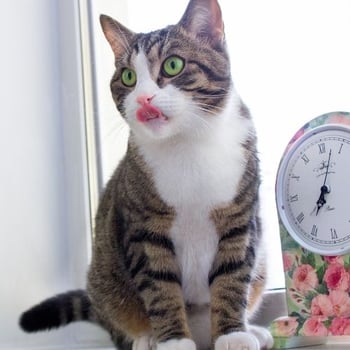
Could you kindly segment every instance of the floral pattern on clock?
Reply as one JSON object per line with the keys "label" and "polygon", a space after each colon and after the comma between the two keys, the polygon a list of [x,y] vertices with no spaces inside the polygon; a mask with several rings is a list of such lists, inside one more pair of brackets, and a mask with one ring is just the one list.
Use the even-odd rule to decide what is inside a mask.
{"label": "floral pattern on clock", "polygon": [[287,297],[287,304],[289,312],[289,317],[280,319],[275,321],[271,328],[274,336],[285,337],[300,335],[309,336],[350,335],[350,255],[330,257],[322,256],[311,253],[300,247],[289,235],[281,224],[281,235],[283,250],[282,254],[285,274],[286,289]]}
{"label": "floral pattern on clock", "polygon": [[[271,324],[270,329],[275,341],[275,348],[285,348],[294,347],[294,341],[301,336],[323,339],[329,336],[350,336],[350,253],[336,256],[323,256],[305,249],[293,239],[282,222],[280,216],[280,233],[285,280],[288,316],[278,318]],[[302,127],[294,136],[288,145],[282,159],[288,154],[292,146],[305,134],[313,129],[326,124],[343,125],[350,125],[350,112],[332,112],[313,119]]]}

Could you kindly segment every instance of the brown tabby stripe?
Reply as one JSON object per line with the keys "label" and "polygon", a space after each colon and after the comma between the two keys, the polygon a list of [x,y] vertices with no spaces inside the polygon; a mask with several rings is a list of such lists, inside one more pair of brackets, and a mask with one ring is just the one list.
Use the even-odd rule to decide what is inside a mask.
{"label": "brown tabby stripe", "polygon": [[162,271],[158,271],[150,269],[144,271],[144,274],[151,279],[157,281],[162,281],[170,283],[175,283],[179,285],[181,285],[181,281],[177,274],[174,272],[167,270]]}
{"label": "brown tabby stripe", "polygon": [[144,267],[147,260],[147,256],[145,254],[141,254],[138,258],[134,265],[133,265],[131,269],[131,265],[134,259],[134,255],[131,255],[129,259],[126,262],[126,268],[129,269],[131,278],[134,278],[137,274],[141,272],[141,271]]}
{"label": "brown tabby stripe", "polygon": [[153,232],[149,232],[145,230],[139,230],[134,233],[130,239],[129,243],[150,243],[150,244],[158,246],[168,250],[175,256],[175,249],[172,241],[168,238],[163,235],[158,234]]}
{"label": "brown tabby stripe", "polygon": [[156,280],[181,284],[180,278],[176,275],[178,274],[170,269],[164,270],[157,270],[149,266],[150,265],[149,261],[150,257],[146,255],[146,245],[151,245],[150,249],[154,249],[155,251],[159,251],[160,256],[166,254],[175,259],[175,251],[172,242],[166,237],[142,230],[137,232],[131,236],[126,246],[126,267],[129,271],[131,276],[133,279],[140,274],[152,280]]}
{"label": "brown tabby stripe", "polygon": [[[255,258],[255,252],[254,243],[252,243],[247,249],[244,257],[240,260],[235,260],[223,261],[214,271],[210,273],[209,278],[209,286],[213,283],[215,279],[223,275],[229,275],[242,268],[247,266],[251,268],[254,266]],[[238,279],[244,281],[249,282],[251,278],[250,275],[245,274],[244,276],[239,276]],[[222,244],[222,240],[219,244],[219,251]]]}
{"label": "brown tabby stripe", "polygon": [[225,234],[220,238],[219,243],[221,243],[226,240],[229,240],[240,235],[244,235],[246,234],[248,229],[248,225],[246,224],[238,227],[235,227],[231,229]]}
{"label": "brown tabby stripe", "polygon": [[245,261],[240,261],[236,262],[232,261],[230,262],[226,262],[221,264],[215,271],[210,274],[209,279],[209,285],[211,285],[217,277],[218,277],[224,274],[230,274],[234,271],[240,269],[245,263]]}
{"label": "brown tabby stripe", "polygon": [[137,289],[139,292],[140,293],[144,292],[146,290],[153,290],[151,289],[155,286],[154,285],[153,281],[149,280],[145,280],[147,279],[144,280],[140,283],[138,284]]}
{"label": "brown tabby stripe", "polygon": [[213,70],[215,69],[210,68],[208,64],[205,64],[201,62],[198,60],[189,60],[188,63],[191,64],[197,65],[206,76],[207,77],[209,81],[226,82],[230,80],[230,77],[227,73],[224,75],[223,76],[221,71],[219,75],[218,73]]}

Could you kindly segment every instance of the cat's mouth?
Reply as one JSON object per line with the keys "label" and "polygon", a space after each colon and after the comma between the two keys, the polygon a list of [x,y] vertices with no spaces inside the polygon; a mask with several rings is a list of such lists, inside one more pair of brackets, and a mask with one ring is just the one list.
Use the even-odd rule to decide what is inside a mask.
{"label": "cat's mouth", "polygon": [[163,122],[168,120],[168,117],[163,114],[161,110],[152,104],[149,103],[144,105],[137,110],[136,114],[138,121],[143,122],[141,123],[146,123],[154,121],[159,121]]}

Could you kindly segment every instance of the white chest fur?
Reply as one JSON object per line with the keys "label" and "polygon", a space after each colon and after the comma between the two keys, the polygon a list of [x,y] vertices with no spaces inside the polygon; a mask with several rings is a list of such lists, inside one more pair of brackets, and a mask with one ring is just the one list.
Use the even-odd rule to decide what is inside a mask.
{"label": "white chest fur", "polygon": [[240,117],[236,111],[238,106],[235,104],[236,96],[232,96],[229,106],[221,115],[216,117],[208,131],[208,135],[199,139],[184,139],[180,142],[170,141],[161,145],[146,145],[142,149],[146,161],[152,169],[156,186],[162,199],[169,205],[175,208],[176,216],[171,231],[171,237],[175,246],[177,257],[182,273],[183,291],[186,302],[200,304],[210,302],[208,283],[208,275],[217,251],[218,237],[215,226],[210,218],[210,214],[213,208],[227,204],[234,198],[244,167],[244,152],[241,144],[247,137],[250,127],[250,121]]}

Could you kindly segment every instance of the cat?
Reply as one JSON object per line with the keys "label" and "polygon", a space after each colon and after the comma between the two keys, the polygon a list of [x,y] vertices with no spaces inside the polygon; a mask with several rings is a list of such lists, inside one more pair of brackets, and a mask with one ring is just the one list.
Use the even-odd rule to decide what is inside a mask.
{"label": "cat", "polygon": [[111,81],[112,96],[118,110],[130,128],[127,153],[106,186],[97,211],[92,259],[88,274],[87,289],[67,292],[46,300],[21,315],[20,326],[29,332],[58,327],[80,319],[97,323],[109,331],[116,347],[123,350],[183,350],[232,349],[251,350],[266,349],[272,347],[272,338],[267,330],[249,324],[248,320],[260,304],[265,285],[266,270],[259,212],[259,189],[260,179],[254,126],[249,111],[238,95],[232,82],[221,11],[217,0],[191,0],[179,23],[147,34],[135,33],[108,16],[101,15],[100,19],[103,31],[114,53],[116,70]]}

